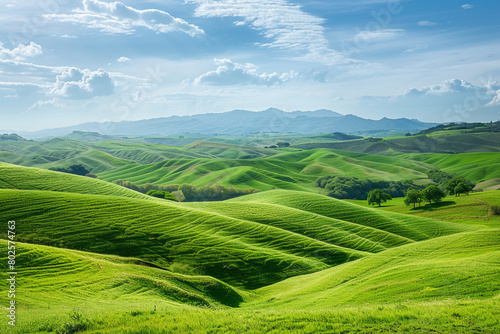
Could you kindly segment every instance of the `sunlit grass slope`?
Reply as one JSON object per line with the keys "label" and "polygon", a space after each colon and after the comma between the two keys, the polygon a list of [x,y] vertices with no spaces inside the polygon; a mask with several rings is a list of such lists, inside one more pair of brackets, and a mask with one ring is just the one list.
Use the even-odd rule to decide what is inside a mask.
{"label": "sunlit grass slope", "polygon": [[431,219],[420,218],[383,211],[377,209],[362,207],[354,204],[317,194],[298,192],[275,190],[276,191],[264,192],[250,195],[226,201],[228,203],[241,203],[242,205],[250,203],[263,203],[292,208],[308,212],[312,214],[333,219],[340,220],[361,226],[383,231],[390,235],[396,235],[411,241],[418,241],[464,231],[471,227],[441,221],[441,223]]}
{"label": "sunlit grass slope", "polygon": [[279,308],[285,306],[289,308],[328,308],[343,304],[382,303],[410,300],[431,300],[451,298],[486,298],[498,295],[500,291],[500,228],[480,231],[462,233],[398,247],[359,260],[317,273],[289,279],[271,286],[265,287],[257,291],[263,296],[256,303],[263,308]]}
{"label": "sunlit grass slope", "polygon": [[113,184],[92,178],[88,177],[74,175],[66,173],[50,171],[36,168],[24,167],[4,163],[0,163],[0,189],[37,190],[77,193],[82,194],[94,194],[129,197],[148,200],[152,200],[152,198],[141,193]]}
{"label": "sunlit grass slope", "polygon": [[[126,197],[132,194],[142,195],[102,181],[54,172],[7,165],[1,182],[12,189],[0,190],[1,219],[19,221],[19,237],[22,241],[107,254],[138,257],[166,267],[180,268],[184,271],[210,275],[230,283],[250,288],[267,285],[291,276],[318,271],[388,248],[446,234],[461,232],[465,229],[459,225],[431,220],[378,212],[319,195],[301,192],[275,191],[258,196],[242,197],[241,202],[230,201],[222,203],[194,204],[163,201],[148,197],[144,200]],[[16,190],[29,188],[29,184],[36,184],[40,190]],[[79,194],[77,191],[99,193],[104,195]],[[248,210],[258,213],[245,215]],[[123,193],[112,193],[123,189]],[[46,181],[37,183],[38,178]]]}
{"label": "sunlit grass slope", "polygon": [[122,197],[34,191],[0,190],[0,200],[2,204],[1,219],[6,220],[15,218],[18,223],[19,241],[30,242],[107,254],[138,257],[166,267],[173,267],[175,263],[186,270],[216,277],[228,282],[248,287],[258,287],[306,272],[314,272],[363,256],[364,252],[331,244],[279,228],[192,209],[185,205],[173,203],[159,203]]}
{"label": "sunlit grass slope", "polygon": [[[428,153],[422,154],[412,154],[398,155],[398,157],[422,162],[433,165],[449,173],[452,173],[460,175],[474,182],[479,182],[500,177],[500,153],[494,152],[482,152],[480,153],[468,153],[451,155],[447,154]],[[500,142],[496,142],[498,146],[500,146]]]}
{"label": "sunlit grass slope", "polygon": [[[236,306],[244,299],[227,284],[208,276],[188,276],[157,268],[139,259],[117,257],[16,242],[16,260],[19,264],[17,277],[19,278],[17,285],[22,289],[15,300],[24,306],[41,307],[63,305],[67,308],[93,304],[96,299],[110,307],[127,308],[120,305],[136,302],[147,303],[187,304],[196,306],[221,305]],[[0,240],[1,248],[7,247],[7,240]],[[2,264],[7,262],[6,254],[2,254]],[[2,295],[1,300],[6,301],[6,296]]]}
{"label": "sunlit grass slope", "polygon": [[[451,196],[444,198],[442,202],[430,205],[427,203],[422,203],[420,209],[418,206],[414,210],[412,206],[404,205],[404,198],[395,198],[376,210],[388,211],[407,214],[408,215],[432,218],[464,224],[471,224],[480,227],[500,227],[500,215],[495,215],[491,207],[494,206],[500,206],[500,191],[496,190],[491,191],[474,192],[467,195],[463,195],[459,197]],[[363,206],[368,206],[367,201],[353,200],[348,201]]]}
{"label": "sunlit grass slope", "polygon": [[65,167],[75,164],[82,164],[93,173],[97,173],[127,165],[133,162],[143,164],[148,164],[171,159],[191,159],[205,157],[210,157],[210,155],[187,150],[187,149],[163,145],[142,143],[106,142],[91,143],[87,142],[81,142],[59,138],[54,138],[42,142],[20,141],[0,141],[0,161],[18,165],[38,167],[47,169],[51,167]]}
{"label": "sunlit grass slope", "polygon": [[366,153],[387,155],[394,152],[415,153],[441,153],[450,154],[477,152],[499,152],[500,133],[490,133],[486,132],[480,133],[465,133],[458,131],[443,131],[433,133],[430,135],[421,135],[389,138],[379,141],[362,140],[364,139],[334,143],[329,142],[317,143],[303,143],[293,146],[306,149],[323,148],[327,148]]}
{"label": "sunlit grass slope", "polygon": [[283,153],[266,158],[248,159],[187,159],[171,160],[148,165],[131,164],[105,172],[99,174],[99,178],[109,181],[122,179],[136,183],[177,184],[187,183],[197,186],[218,184],[243,188],[254,188],[263,190],[281,189],[315,191],[314,181],[320,176],[329,174],[348,175],[363,178],[367,177],[393,180],[412,179],[426,179],[425,171],[433,166],[418,162],[414,163],[404,159],[373,156],[355,153],[318,149],[316,150],[291,152]]}

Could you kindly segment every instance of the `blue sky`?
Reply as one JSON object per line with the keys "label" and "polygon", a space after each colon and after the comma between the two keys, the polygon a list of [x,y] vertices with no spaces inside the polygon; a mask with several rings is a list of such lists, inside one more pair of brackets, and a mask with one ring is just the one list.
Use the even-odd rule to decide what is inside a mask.
{"label": "blue sky", "polygon": [[0,130],[35,130],[76,124],[89,121],[119,121],[226,111],[234,109],[261,110],[274,107],[287,111],[326,109],[373,119],[406,117],[435,122],[496,120],[500,118],[500,2],[491,0],[433,1],[361,0],[357,1],[317,0],[161,0],[115,2],[94,0],[2,0],[0,7]]}

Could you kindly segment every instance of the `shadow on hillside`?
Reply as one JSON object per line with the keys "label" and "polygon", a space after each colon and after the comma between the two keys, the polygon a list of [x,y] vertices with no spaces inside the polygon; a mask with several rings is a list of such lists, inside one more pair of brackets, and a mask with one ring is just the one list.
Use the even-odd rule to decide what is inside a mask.
{"label": "shadow on hillside", "polygon": [[457,203],[454,201],[443,201],[443,202],[428,204],[421,206],[422,207],[411,208],[411,211],[434,211],[434,210],[449,206],[454,205]]}

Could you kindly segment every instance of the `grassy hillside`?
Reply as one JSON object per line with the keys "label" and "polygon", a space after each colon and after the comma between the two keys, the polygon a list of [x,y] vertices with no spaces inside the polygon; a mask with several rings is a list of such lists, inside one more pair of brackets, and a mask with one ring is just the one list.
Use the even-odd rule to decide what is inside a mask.
{"label": "grassy hillside", "polygon": [[[368,210],[360,212],[354,220],[346,216],[344,221],[329,219],[315,220],[307,213],[283,209],[277,212],[295,215],[295,223],[281,226],[278,220],[267,223],[263,220],[231,217],[226,213],[216,213],[217,209],[205,210],[201,207],[171,202],[160,203],[121,197],[35,191],[1,190],[0,195],[2,204],[1,220],[14,216],[19,223],[19,241],[114,255],[137,257],[167,268],[178,268],[182,271],[210,275],[232,284],[252,288],[273,283],[288,277],[320,270],[365,256],[371,252],[441,235],[463,231],[463,227],[453,224],[403,216],[398,226],[391,226]],[[255,209],[276,218],[273,207],[268,205],[254,205]],[[315,223],[302,231],[298,224],[311,219]],[[339,201],[324,197],[332,208]],[[312,198],[305,198],[299,193],[303,203],[308,203]]]}
{"label": "grassy hillside", "polygon": [[[211,277],[203,276],[188,276],[157,268],[153,265],[138,259],[116,257],[32,244],[16,243],[16,260],[20,263],[18,272],[24,293],[19,294],[18,301],[25,306],[35,307],[50,304],[56,307],[61,301],[72,302],[64,307],[81,307],[82,303],[93,304],[97,295],[101,301],[109,306],[124,308],[135,302],[148,303],[157,302],[172,306],[183,304],[200,306],[217,305],[237,306],[243,299],[237,292],[228,285]],[[7,240],[0,240],[1,248],[7,247]],[[8,262],[3,254],[2,263]],[[54,290],[59,292],[54,295]]]}
{"label": "grassy hillside", "polygon": [[[403,216],[387,213],[386,219],[377,211],[362,208],[353,216],[358,207],[324,196],[299,192],[280,191],[264,193],[260,196],[247,196],[238,201],[228,202],[233,209],[229,210],[217,203],[199,205],[158,200],[129,198],[130,195],[143,195],[97,180],[49,171],[40,171],[42,178],[31,168],[8,167],[16,172],[2,174],[4,184],[11,189],[0,190],[2,205],[1,218],[6,220],[16,217],[20,222],[20,241],[115,255],[138,257],[165,267],[177,264],[185,270],[213,276],[234,284],[250,287],[262,286],[298,274],[317,271],[388,248],[445,234],[461,232],[464,228],[453,224]],[[37,185],[40,190],[21,190],[41,178],[49,181]],[[261,214],[254,217],[245,215],[248,200],[252,202],[252,208]],[[64,188],[55,193],[60,174]],[[289,223],[280,222],[278,214],[290,217]],[[83,187],[92,191],[94,195],[77,193]],[[306,221],[312,222],[307,229],[301,229],[300,224]],[[123,189],[123,194],[111,192],[118,189]],[[20,187],[19,174],[25,187]],[[101,185],[110,188],[99,189]]]}
{"label": "grassy hillside", "polygon": [[496,132],[490,133],[466,133],[459,131],[443,131],[441,132],[435,132],[430,135],[418,135],[405,137],[387,138],[383,140],[372,141],[363,139],[337,143],[325,142],[303,143],[294,145],[294,147],[305,149],[326,148],[350,151],[363,153],[389,155],[393,152],[412,153],[445,153],[450,154],[477,152],[500,152],[500,148],[498,144],[500,141],[500,133]]}
{"label": "grassy hillside", "polygon": [[[500,206],[500,191],[495,191],[490,191],[471,193],[470,195],[457,197],[451,196],[444,198],[442,202],[435,204],[422,203],[420,208],[413,209],[412,206],[406,206],[404,203],[404,198],[395,198],[376,210],[395,212],[409,215],[450,221],[462,224],[469,224],[484,227],[500,227],[500,216],[493,213],[491,206]],[[367,201],[351,200],[347,201],[363,206],[368,206]]]}
{"label": "grassy hillside", "polygon": [[469,153],[453,155],[445,154],[413,154],[397,155],[398,157],[415,161],[419,161],[424,163],[433,165],[449,173],[461,175],[474,182],[480,182],[492,179],[500,178],[500,153],[486,152],[482,152],[480,153]]}
{"label": "grassy hillside", "polygon": [[369,177],[393,180],[412,179],[426,179],[425,171],[432,166],[419,162],[415,163],[404,159],[373,156],[356,153],[319,149],[315,150],[282,153],[271,157],[247,160],[243,159],[192,159],[172,160],[149,165],[130,164],[126,166],[98,174],[99,178],[109,181],[122,179],[136,183],[174,184],[189,183],[196,186],[219,184],[226,186],[245,188],[253,188],[262,190],[283,189],[308,191],[315,190],[314,182],[319,176],[329,174],[345,174],[360,177]]}
{"label": "grassy hillside", "polygon": [[226,201],[228,202],[238,202],[244,205],[251,203],[264,203],[279,206],[283,206],[305,211],[317,215],[353,223],[365,227],[386,231],[392,234],[401,236],[409,240],[418,241],[467,230],[467,227],[446,222],[439,222],[423,219],[415,220],[412,216],[391,213],[371,208],[366,208],[343,201],[316,194],[304,194],[300,192],[280,191],[273,191],[254,194]]}
{"label": "grassy hillside", "polygon": [[191,152],[186,149],[162,145],[141,143],[107,142],[91,143],[55,138],[41,142],[21,141],[0,141],[0,161],[25,166],[34,166],[47,169],[51,167],[65,167],[74,164],[84,164],[91,172],[96,173],[126,165],[132,162],[145,164],[172,159],[208,157],[202,153]]}
{"label": "grassy hillside", "polygon": [[321,272],[294,278],[257,290],[263,296],[255,302],[262,308],[278,308],[286,305],[287,308],[315,308],[322,309],[346,304],[375,303],[382,303],[406,300],[442,300],[452,297],[458,299],[467,297],[476,298],[488,298],[496,296],[500,293],[500,251],[497,247],[500,243],[500,229],[492,229],[449,236],[403,246]]}
{"label": "grassy hillside", "polygon": [[[231,187],[252,188],[263,190],[282,189],[308,191],[316,191],[314,180],[321,176],[332,174],[393,180],[409,179],[424,184],[429,182],[424,172],[431,168],[441,168],[449,172],[459,174],[477,182],[500,178],[498,145],[500,133],[463,133],[456,131],[441,131],[425,136],[390,138],[381,141],[361,140],[333,142],[329,135],[317,136],[310,140],[329,139],[325,144],[295,145],[306,150],[296,148],[264,149],[258,140],[278,140],[274,137],[244,137],[240,139],[219,137],[207,138],[215,141],[194,141],[182,147],[177,147],[133,141],[146,141],[142,138],[123,141],[83,142],[61,138],[56,138],[40,142],[0,140],[0,161],[19,165],[43,168],[64,167],[75,164],[81,164],[107,182],[122,179],[136,183],[173,184],[188,183],[198,187],[217,184]],[[290,135],[289,142],[299,142],[309,137]],[[447,154],[483,150],[492,153],[477,153]],[[496,182],[483,188],[497,187]],[[79,138],[84,135],[77,134],[70,138]],[[236,145],[239,143],[252,146]]]}
{"label": "grassy hillside", "polygon": [[4,163],[0,163],[0,189],[38,190],[84,194],[89,194],[119,196],[149,200],[154,200],[150,197],[145,195],[114,184],[88,177],[80,176],[59,172],[48,171],[36,168],[22,167]]}
{"label": "grassy hillside", "polygon": [[[279,229],[199,211],[177,206],[115,197],[96,195],[61,194],[51,192],[2,190],[0,196],[3,206],[1,218],[14,217],[19,221],[19,241],[42,244],[106,254],[137,257],[164,267],[171,267],[175,264],[186,272],[192,272],[214,276],[228,282],[249,287],[261,286],[304,272],[318,271],[332,265],[360,257],[361,253],[317,241]],[[322,255],[321,259],[315,256],[315,252]]]}
{"label": "grassy hillside", "polygon": [[[285,190],[266,191],[222,202],[182,203],[159,200],[97,179],[1,163],[0,168],[0,221],[16,220],[17,301],[18,333],[139,333],[162,332],[202,333],[261,332],[269,333],[370,332],[469,332],[495,333],[500,331],[500,232],[500,216],[493,216],[489,208],[500,203],[500,191],[492,191],[445,199],[442,204],[426,209],[410,211],[398,198],[381,208],[371,208],[309,192]],[[298,177],[306,175],[304,169],[336,163],[340,170],[381,175],[395,173],[394,177],[421,176],[428,162],[422,160],[416,163],[398,158],[385,160],[381,157],[319,149],[310,151],[290,152],[253,160],[262,166]],[[246,159],[221,159],[209,164],[189,165],[204,158],[195,158],[176,168],[179,175],[190,175],[191,169],[210,172],[221,161],[236,163]],[[0,235],[0,270],[6,272],[7,243],[5,230]],[[153,175],[169,168],[171,162],[147,165]],[[4,320],[0,325],[0,333],[11,331]],[[4,293],[0,301],[5,306],[8,301]]]}

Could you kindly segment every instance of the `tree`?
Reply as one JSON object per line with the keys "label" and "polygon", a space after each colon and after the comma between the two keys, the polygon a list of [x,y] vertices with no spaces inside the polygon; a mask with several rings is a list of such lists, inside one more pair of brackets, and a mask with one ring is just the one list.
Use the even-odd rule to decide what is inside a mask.
{"label": "tree", "polygon": [[281,148],[282,147],[289,147],[290,145],[290,143],[286,142],[279,142],[278,141],[277,146]]}
{"label": "tree", "polygon": [[151,190],[147,192],[147,195],[155,197],[173,201],[177,201],[175,197],[175,196],[168,192],[159,190]]}
{"label": "tree", "polygon": [[[461,183],[463,183],[470,186],[466,179],[460,176],[456,176],[452,178],[445,183],[444,182],[444,187],[446,190],[450,195],[453,194],[457,195],[456,191],[455,193],[455,188]],[[461,189],[462,189],[462,187],[458,188]]]}
{"label": "tree", "polygon": [[79,165],[74,165],[70,166],[67,168],[59,168],[57,167],[53,168],[49,168],[49,170],[52,170],[67,173],[78,175],[85,176],[90,173],[82,164],[77,164]]}
{"label": "tree", "polygon": [[418,190],[414,189],[411,190],[408,190],[408,191],[404,200],[405,205],[409,206],[407,205],[413,204],[413,208],[415,208],[416,203],[420,204],[422,201],[422,192]]}
{"label": "tree", "polygon": [[469,193],[472,189],[468,184],[464,182],[460,182],[454,189],[455,196],[459,196],[464,193],[468,195]]}
{"label": "tree", "polygon": [[379,208],[383,202],[387,202],[387,200],[392,200],[392,197],[388,194],[379,189],[372,189],[368,194],[368,199],[367,197],[368,203],[369,205],[373,205],[378,204]]}
{"label": "tree", "polygon": [[90,173],[82,164],[77,164],[79,165],[73,165],[69,167],[71,171],[72,175],[73,174],[84,176]]}
{"label": "tree", "polygon": [[432,204],[432,202],[437,203],[439,202],[446,196],[444,192],[438,187],[434,185],[429,185],[429,186],[425,188],[422,192],[423,199],[424,199],[430,203],[428,204]]}

